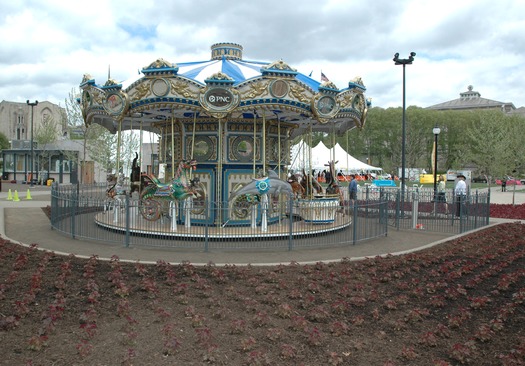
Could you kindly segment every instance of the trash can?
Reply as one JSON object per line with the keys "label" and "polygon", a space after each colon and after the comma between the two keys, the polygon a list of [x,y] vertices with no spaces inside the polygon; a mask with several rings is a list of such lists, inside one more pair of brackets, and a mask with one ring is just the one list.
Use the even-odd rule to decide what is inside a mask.
{"label": "trash can", "polygon": [[47,186],[51,186],[54,181],[54,178],[51,178],[47,179]]}

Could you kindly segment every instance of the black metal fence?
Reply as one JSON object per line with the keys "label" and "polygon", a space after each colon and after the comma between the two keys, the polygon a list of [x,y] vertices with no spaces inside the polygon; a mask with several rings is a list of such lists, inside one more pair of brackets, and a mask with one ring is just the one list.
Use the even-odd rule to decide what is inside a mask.
{"label": "black metal fence", "polygon": [[292,250],[300,248],[315,248],[353,245],[360,241],[388,235],[388,204],[386,200],[365,201],[359,200],[351,207],[347,199],[342,204],[337,200],[336,207],[328,208],[323,200],[299,201],[290,199],[272,202],[265,206],[261,202],[241,208],[240,216],[245,215],[247,220],[229,220],[233,209],[229,202],[163,202],[162,214],[158,220],[147,220],[142,213],[148,209],[140,200],[125,196],[115,199],[106,198],[106,185],[65,185],[53,184],[51,194],[51,224],[54,229],[72,237],[120,244],[127,247],[161,247],[200,251],[236,250]]}
{"label": "black metal fence", "polygon": [[458,234],[488,225],[490,216],[490,191],[471,191],[465,196],[455,197],[452,190],[447,191],[444,195],[436,197],[432,188],[406,187],[405,194],[402,198],[400,189],[394,188],[366,186],[357,196],[365,203],[387,201],[387,215],[390,226],[399,229],[413,229],[454,234]]}
{"label": "black metal fence", "polygon": [[[163,203],[161,218],[153,221],[146,220],[141,213],[145,209],[140,200],[126,196],[116,199],[106,198],[106,185],[60,185],[55,183],[52,187],[51,200],[51,224],[54,229],[72,237],[120,244],[127,247],[161,247],[200,251],[236,250],[288,250],[352,245],[358,242],[387,235],[389,229],[420,230],[457,234],[489,225],[490,192],[471,192],[459,202],[450,190],[443,199],[435,200],[433,190],[416,187],[407,187],[403,198],[399,189],[393,188],[368,186],[360,190],[356,201],[350,203],[345,189],[343,204],[337,207],[333,220],[323,220],[326,210],[322,202],[310,201],[306,207],[296,200],[272,202],[266,207],[259,203],[245,207],[246,221],[230,223],[232,208],[229,202],[179,202],[175,204]],[[305,220],[315,212],[322,220],[316,222]]]}

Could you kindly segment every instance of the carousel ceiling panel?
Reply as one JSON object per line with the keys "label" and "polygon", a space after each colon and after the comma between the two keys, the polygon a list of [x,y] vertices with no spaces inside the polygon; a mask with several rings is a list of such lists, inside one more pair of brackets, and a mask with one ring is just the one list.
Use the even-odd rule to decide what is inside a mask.
{"label": "carousel ceiling panel", "polygon": [[231,77],[235,81],[234,85],[243,82],[247,80],[261,75],[260,68],[265,65],[264,63],[240,61],[238,60],[231,60],[225,58],[218,60],[214,60],[202,62],[181,63],[177,64],[179,68],[178,75],[184,76],[205,85],[205,80],[217,72],[221,72]]}

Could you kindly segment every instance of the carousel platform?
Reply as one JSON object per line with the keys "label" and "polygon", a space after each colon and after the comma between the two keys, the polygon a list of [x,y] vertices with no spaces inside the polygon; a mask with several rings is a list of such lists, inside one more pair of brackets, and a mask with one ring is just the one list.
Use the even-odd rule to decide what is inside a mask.
{"label": "carousel platform", "polygon": [[123,211],[117,208],[116,210],[109,210],[95,214],[95,221],[98,226],[114,231],[127,232],[137,235],[164,237],[200,239],[217,239],[246,240],[266,238],[285,238],[290,236],[297,237],[315,235],[339,231],[350,226],[352,221],[350,217],[339,212],[330,220],[317,222],[310,220],[305,220],[297,215],[286,215],[265,225],[259,222],[254,225],[242,225],[226,223],[218,224],[189,223],[168,217],[163,217],[154,222],[146,220],[135,210],[131,210],[129,221]]}

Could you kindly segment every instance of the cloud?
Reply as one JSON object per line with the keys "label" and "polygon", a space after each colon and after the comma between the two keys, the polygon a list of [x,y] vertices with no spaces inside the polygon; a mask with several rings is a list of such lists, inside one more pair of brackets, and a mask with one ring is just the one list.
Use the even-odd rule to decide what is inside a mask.
{"label": "cloud", "polygon": [[0,16],[0,100],[21,101],[36,99],[62,103],[72,88],[78,87],[83,74],[88,72],[100,83],[106,82],[109,66],[112,78],[122,81],[137,75],[137,71],[160,57],[175,63],[210,59],[210,45],[220,42],[234,42],[244,46],[244,59],[272,62],[281,59],[302,72],[319,79],[321,70],[341,89],[356,76],[362,76],[374,106],[395,107],[402,105],[402,67],[394,65],[392,59],[395,52],[406,58],[411,51],[417,52],[414,64],[406,67],[407,104],[424,107],[457,98],[470,84],[486,98],[513,103],[518,107],[525,105],[522,89],[525,79],[522,63],[525,58],[524,19],[525,3],[509,0],[500,1],[472,0],[451,3],[425,0],[382,0],[370,2],[341,0],[268,0],[264,2],[243,1],[230,3],[217,0],[181,0],[174,2],[126,0],[60,1],[23,0],[6,3]]}

